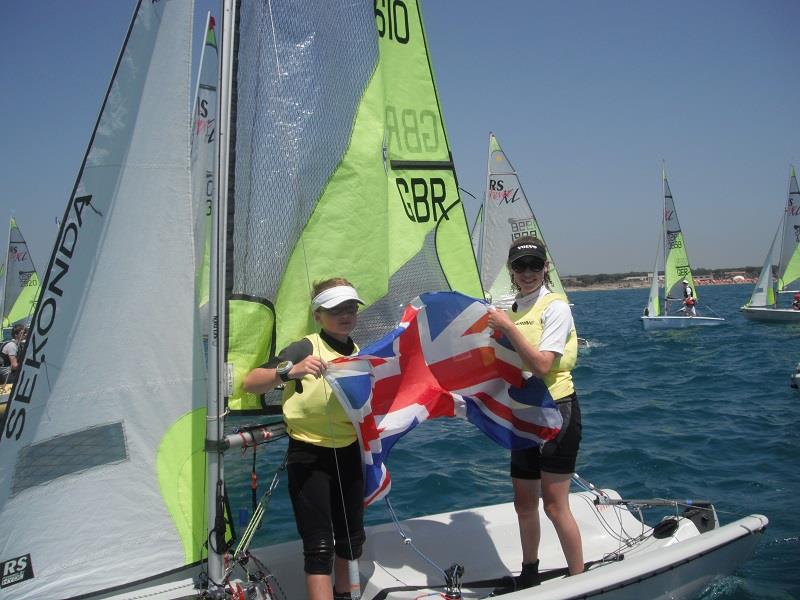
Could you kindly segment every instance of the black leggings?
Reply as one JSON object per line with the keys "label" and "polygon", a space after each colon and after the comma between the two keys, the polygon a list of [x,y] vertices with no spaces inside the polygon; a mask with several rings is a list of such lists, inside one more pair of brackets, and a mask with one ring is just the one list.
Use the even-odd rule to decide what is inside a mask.
{"label": "black leggings", "polygon": [[365,538],[363,524],[363,502],[364,486],[359,445],[357,441],[346,447],[335,449],[313,445],[290,438],[288,452],[287,467],[289,490],[298,531],[303,541],[304,552],[307,557],[334,550],[337,556],[348,559],[360,557],[363,542]]}

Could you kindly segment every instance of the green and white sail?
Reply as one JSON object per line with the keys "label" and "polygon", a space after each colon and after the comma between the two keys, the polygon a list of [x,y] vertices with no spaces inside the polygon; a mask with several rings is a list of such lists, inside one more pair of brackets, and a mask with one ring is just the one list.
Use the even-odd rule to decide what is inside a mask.
{"label": "green and white sail", "polygon": [[800,291],[800,192],[794,166],[791,166],[788,195],[783,221],[781,248],[778,266],[777,292],[782,293],[796,292]]}
{"label": "green and white sail", "polygon": [[483,215],[478,257],[483,288],[493,301],[497,301],[514,293],[506,265],[509,246],[516,239],[524,235],[532,235],[543,241],[547,247],[551,291],[566,295],[557,271],[555,262],[516,172],[500,146],[496,136],[490,133],[489,140],[489,152],[486,187],[483,206]]}
{"label": "green and white sail", "polygon": [[664,200],[664,212],[663,216],[664,234],[664,255],[665,259],[664,278],[665,302],[672,300],[683,300],[683,280],[686,280],[693,290],[695,299],[698,300],[698,293],[693,279],[683,233],[680,226],[675,205],[667,179],[665,171],[662,171],[662,176]]}
{"label": "green and white sail", "polygon": [[773,265],[776,243],[779,232],[776,232],[769,249],[763,264],[756,284],[749,300],[744,307],[761,307],[776,308],[776,303],[775,283],[773,275]]}
{"label": "green and white sail", "polygon": [[[367,305],[360,315],[356,341],[373,340],[393,327],[406,302],[422,291],[453,289],[478,297],[483,296],[432,73],[419,6],[413,1],[383,5],[365,3],[344,11],[335,3],[242,3],[235,29],[239,33],[237,61],[234,66],[233,145],[229,167],[227,292],[229,324],[226,339],[233,391],[228,403],[233,410],[259,409],[261,400],[240,392],[242,376],[272,353],[316,328],[309,308],[312,282],[338,276],[350,279]],[[293,22],[291,29],[272,25]]]}
{"label": "green and white sail", "polygon": [[659,285],[659,259],[661,256],[661,244],[659,238],[659,243],[657,247],[656,257],[654,263],[653,270],[651,276],[651,282],[647,304],[645,310],[645,316],[652,317],[663,316],[663,311],[659,296],[660,292]]}
{"label": "green and white sail", "polygon": [[13,216],[10,221],[6,260],[3,268],[2,301],[2,328],[7,329],[19,323],[28,325],[33,314],[40,291],[40,281],[27,245]]}
{"label": "green and white sail", "polygon": [[202,345],[196,323],[194,236],[189,159],[190,132],[192,3],[181,0],[141,1],[136,9],[65,212],[42,288],[22,361],[23,367],[8,404],[5,426],[0,434],[0,563],[23,562],[31,569],[0,592],[4,600],[84,597],[159,576],[200,560],[206,540],[204,482],[205,450],[205,374]]}
{"label": "green and white sail", "polygon": [[193,108],[191,151],[192,194],[197,228],[195,236],[195,253],[197,268],[197,282],[199,318],[201,325],[207,329],[210,281],[211,207],[215,197],[216,187],[215,175],[216,171],[217,115],[217,89],[219,73],[219,61],[214,18],[209,11],[207,15],[203,47],[201,54]]}

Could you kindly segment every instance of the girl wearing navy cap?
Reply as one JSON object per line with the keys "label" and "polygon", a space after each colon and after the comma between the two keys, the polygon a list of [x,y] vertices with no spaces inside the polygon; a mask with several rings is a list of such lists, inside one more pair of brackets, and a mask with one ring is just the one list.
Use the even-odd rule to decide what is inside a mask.
{"label": "girl wearing navy cap", "polygon": [[514,241],[510,247],[507,264],[513,285],[518,291],[515,302],[508,311],[490,311],[489,325],[505,335],[521,357],[526,367],[536,376],[542,379],[559,407],[564,422],[558,437],[542,446],[512,452],[510,468],[514,492],[514,503],[518,518],[522,548],[522,571],[517,577],[507,577],[504,586],[495,590],[498,594],[538,585],[538,550],[540,538],[539,503],[541,497],[545,513],[556,529],[571,576],[584,570],[581,535],[569,505],[569,491],[581,438],[581,414],[571,375],[577,361],[577,336],[570,307],[565,296],[549,291],[547,250],[540,239],[530,236],[523,236]]}

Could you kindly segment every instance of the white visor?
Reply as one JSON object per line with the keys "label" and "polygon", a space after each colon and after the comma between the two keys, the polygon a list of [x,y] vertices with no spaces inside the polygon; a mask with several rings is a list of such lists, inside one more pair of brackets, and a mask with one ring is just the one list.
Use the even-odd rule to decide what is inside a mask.
{"label": "white visor", "polygon": [[312,312],[316,312],[320,308],[330,309],[346,301],[355,301],[361,304],[364,304],[353,287],[349,286],[336,286],[323,291],[313,298],[312,303]]}

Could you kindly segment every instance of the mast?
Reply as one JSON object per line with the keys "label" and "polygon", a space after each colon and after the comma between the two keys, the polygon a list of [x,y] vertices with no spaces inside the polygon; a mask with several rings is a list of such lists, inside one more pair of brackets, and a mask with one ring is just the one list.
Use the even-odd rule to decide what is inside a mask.
{"label": "mast", "polygon": [[794,293],[798,291],[800,282],[800,189],[798,189],[795,168],[791,166],[786,205],[783,216],[782,231],[778,269],[778,278],[777,289],[778,293]]}
{"label": "mast", "polygon": [[664,315],[669,315],[669,310],[666,267],[668,249],[666,216],[667,206],[666,175],[664,162],[662,160],[662,208],[661,231],[662,251],[664,280]]}
{"label": "mast", "polygon": [[489,148],[487,161],[486,180],[484,190],[480,228],[480,233],[477,259],[480,279],[481,279],[481,284],[484,289],[484,295],[489,291],[486,287],[488,283],[484,281],[483,268],[483,253],[484,243],[486,236],[487,210],[487,199],[491,174],[492,143],[491,142],[493,134],[494,133],[490,132],[489,141]]}
{"label": "mast", "polygon": [[209,306],[209,331],[207,421],[206,432],[207,462],[207,499],[209,540],[208,555],[208,572],[211,586],[223,584],[224,568],[224,537],[225,533],[224,506],[222,501],[224,474],[224,456],[220,445],[223,438],[225,399],[227,392],[226,378],[222,376],[226,371],[224,341],[226,337],[226,323],[224,318],[225,296],[225,261],[226,209],[228,198],[228,186],[219,184],[227,181],[229,154],[228,140],[231,127],[230,107],[232,83],[235,10],[235,0],[224,0],[222,19],[222,47],[220,59],[217,154],[217,183],[215,195],[216,201],[212,204],[211,259]]}

